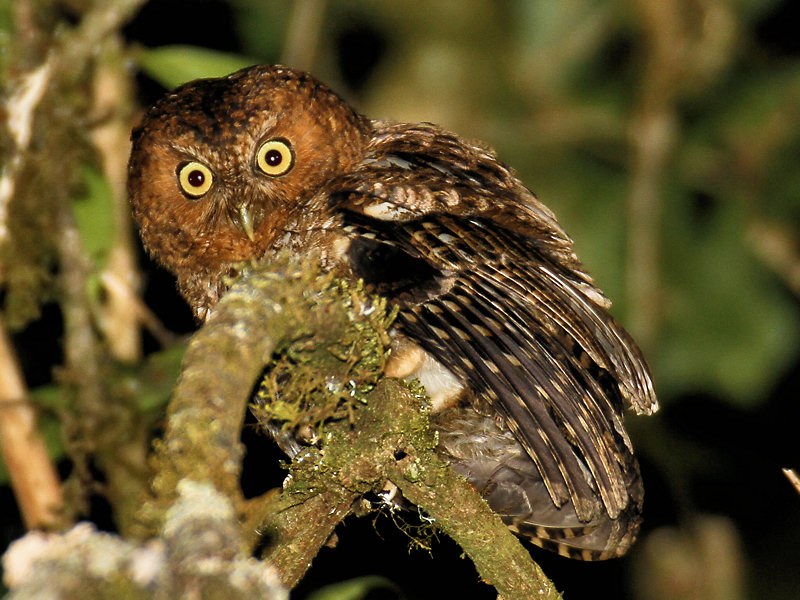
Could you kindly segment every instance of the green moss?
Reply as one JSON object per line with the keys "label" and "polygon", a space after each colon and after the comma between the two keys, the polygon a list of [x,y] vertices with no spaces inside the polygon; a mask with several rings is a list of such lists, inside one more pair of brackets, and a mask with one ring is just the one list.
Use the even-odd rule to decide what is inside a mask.
{"label": "green moss", "polygon": [[355,409],[366,402],[367,395],[376,385],[383,371],[389,352],[390,341],[387,330],[396,316],[396,310],[388,308],[385,299],[367,293],[361,280],[354,283],[345,279],[331,278],[320,293],[306,295],[307,304],[295,308],[297,322],[302,322],[311,313],[331,318],[325,323],[314,324],[281,347],[266,370],[255,394],[253,411],[263,421],[277,421],[286,429],[316,439],[322,437],[324,425],[332,421],[345,420],[352,422]]}
{"label": "green moss", "polygon": [[433,559],[433,547],[439,540],[440,529],[436,525],[435,521],[423,513],[422,511],[418,510],[419,521],[411,521],[410,516],[414,513],[389,508],[380,512],[388,515],[395,526],[408,537],[408,550],[419,550],[426,551]]}

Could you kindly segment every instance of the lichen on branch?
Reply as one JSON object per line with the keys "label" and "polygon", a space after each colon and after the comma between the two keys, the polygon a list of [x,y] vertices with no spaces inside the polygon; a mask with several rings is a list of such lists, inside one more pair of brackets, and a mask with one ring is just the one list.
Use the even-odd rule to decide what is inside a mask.
{"label": "lichen on branch", "polygon": [[[365,493],[382,491],[389,481],[396,486],[469,554],[482,578],[496,587],[505,599],[560,597],[523,548],[473,488],[436,455],[437,435],[429,427],[428,401],[418,387],[380,376],[390,341],[386,330],[394,316],[384,302],[368,295],[362,287],[320,270],[313,256],[303,261],[285,256],[269,264],[247,264],[188,347],[183,369],[169,407],[165,437],[156,446],[154,495],[141,514],[157,530],[184,479],[208,482],[230,499],[239,519],[245,552],[254,550],[263,535],[270,540],[263,557],[276,567],[284,584],[291,588],[301,579],[322,546]],[[294,439],[300,438],[284,488],[246,501],[239,486],[242,454],[240,431],[249,399],[261,380],[254,410],[265,425],[277,419]]]}

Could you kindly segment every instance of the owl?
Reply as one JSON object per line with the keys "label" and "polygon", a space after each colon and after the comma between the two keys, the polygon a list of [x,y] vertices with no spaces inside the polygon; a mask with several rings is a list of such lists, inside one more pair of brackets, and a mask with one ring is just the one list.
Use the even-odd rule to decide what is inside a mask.
{"label": "owl", "polygon": [[432,423],[439,433],[439,453],[476,488],[513,531],[536,544],[570,557],[593,561],[622,555],[635,539],[641,520],[643,490],[639,468],[622,418],[625,407],[649,414],[658,408],[649,368],[636,344],[609,312],[610,303],[575,256],[572,242],[553,215],[484,144],[466,140],[431,123],[400,123],[367,119],[312,75],[281,66],[254,66],[225,77],[188,82],[155,103],[133,131],[128,186],[133,213],[147,252],[176,276],[178,287],[199,320],[206,319],[223,293],[234,264],[250,259],[269,260],[279,252],[318,256],[323,269],[339,269],[398,308],[385,375],[419,381],[430,395]]}

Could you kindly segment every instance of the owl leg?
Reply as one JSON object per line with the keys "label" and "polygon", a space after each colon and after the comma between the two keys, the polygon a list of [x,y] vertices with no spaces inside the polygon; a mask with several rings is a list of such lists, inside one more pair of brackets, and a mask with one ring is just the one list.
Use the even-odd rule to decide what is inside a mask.
{"label": "owl leg", "polygon": [[458,403],[466,391],[463,381],[451,372],[417,344],[402,334],[393,331],[392,337],[391,354],[384,371],[386,376],[418,381],[425,389],[431,401],[431,410],[434,415]]}

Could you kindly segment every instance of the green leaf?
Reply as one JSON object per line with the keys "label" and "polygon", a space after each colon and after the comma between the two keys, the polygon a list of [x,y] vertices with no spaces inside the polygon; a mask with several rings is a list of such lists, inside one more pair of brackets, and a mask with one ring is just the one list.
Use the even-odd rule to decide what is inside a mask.
{"label": "green leaf", "polygon": [[666,320],[662,346],[658,349],[655,364],[661,388],[669,395],[684,392],[706,391],[721,395],[744,407],[751,407],[766,399],[766,393],[797,355],[799,321],[790,298],[752,254],[746,244],[747,212],[730,197],[720,198],[713,212],[699,223],[686,200],[673,196],[668,204],[664,222],[669,224],[665,244],[667,287],[664,293]]}
{"label": "green leaf", "polygon": [[125,368],[118,378],[118,382],[129,396],[135,398],[138,408],[143,412],[147,413],[160,410],[166,405],[171,395],[180,371],[182,360],[186,347],[185,343],[179,343],[149,355],[140,367]]}
{"label": "green leaf", "polygon": [[114,236],[113,201],[111,188],[107,181],[99,171],[92,167],[85,166],[82,173],[85,193],[73,203],[73,212],[85,250],[97,264],[104,261],[107,256],[113,242]]}
{"label": "green leaf", "polygon": [[[269,61],[274,62],[281,56],[292,12],[295,7],[290,2],[253,2],[248,0],[231,2],[229,7],[236,12],[237,34],[244,48],[248,55],[263,57]],[[330,17],[335,18],[335,11],[330,11]]]}
{"label": "green leaf", "polygon": [[30,391],[31,396],[37,405],[51,411],[67,408],[67,404],[64,400],[59,386],[55,385],[42,385]]}
{"label": "green leaf", "polygon": [[376,576],[365,576],[329,585],[314,592],[308,596],[308,600],[360,600],[366,597],[369,592],[376,590],[388,590],[394,592],[397,598],[401,598],[402,596],[398,587],[392,582],[384,577]]}
{"label": "green leaf", "polygon": [[188,81],[203,78],[220,77],[243,68],[257,63],[257,61],[233,54],[221,52],[199,47],[184,45],[169,45],[143,50],[138,56],[138,62],[141,69],[150,77],[169,90]]}

